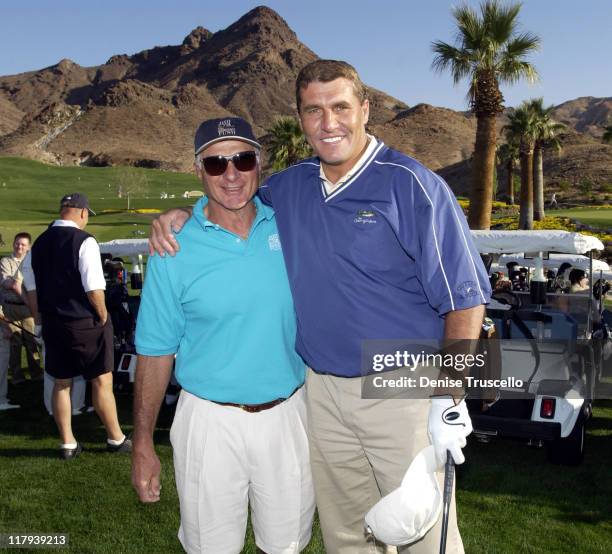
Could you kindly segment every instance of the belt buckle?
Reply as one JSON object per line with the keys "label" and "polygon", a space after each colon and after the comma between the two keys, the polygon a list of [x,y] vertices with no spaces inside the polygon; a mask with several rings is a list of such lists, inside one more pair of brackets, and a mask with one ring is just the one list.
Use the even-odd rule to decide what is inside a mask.
{"label": "belt buckle", "polygon": [[255,413],[257,410],[257,408],[258,407],[245,404],[240,404],[239,406],[242,410],[247,412],[250,413]]}

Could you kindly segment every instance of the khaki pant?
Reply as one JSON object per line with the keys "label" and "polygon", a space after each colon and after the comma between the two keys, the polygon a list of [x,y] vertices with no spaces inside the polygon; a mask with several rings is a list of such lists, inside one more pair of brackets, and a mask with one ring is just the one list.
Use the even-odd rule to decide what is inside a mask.
{"label": "khaki pant", "polygon": [[34,333],[34,329],[35,323],[26,305],[4,304],[3,311],[6,319],[13,321],[25,329],[28,333],[24,332],[18,327],[14,325],[10,325],[11,332],[10,347],[11,348],[10,355],[9,368],[12,373],[13,382],[21,382],[24,378],[21,366],[21,353],[22,347],[25,347],[29,372],[32,379],[42,379],[43,375],[43,371],[40,364],[40,358],[37,345],[33,337],[29,333]]}
{"label": "khaki pant", "polygon": [[[394,547],[387,547],[366,537],[364,531],[364,515],[379,499],[398,487],[411,461],[420,450],[428,445],[427,424],[430,402],[422,399],[361,399],[361,378],[343,378],[317,374],[309,369],[307,377],[307,392],[311,462],[316,499],[326,552],[330,554],[371,554],[397,551]],[[420,554],[439,553],[441,518],[421,541],[398,549],[401,553]],[[447,552],[463,554],[464,550],[457,525],[455,502],[453,494],[447,542]],[[437,477],[443,488],[443,472]]]}

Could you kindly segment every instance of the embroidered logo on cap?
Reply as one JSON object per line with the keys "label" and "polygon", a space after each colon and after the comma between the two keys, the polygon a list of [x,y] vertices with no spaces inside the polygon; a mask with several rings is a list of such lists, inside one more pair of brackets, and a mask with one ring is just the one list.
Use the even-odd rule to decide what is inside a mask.
{"label": "embroidered logo on cap", "polygon": [[232,135],[236,135],[236,128],[232,125],[232,121],[229,119],[219,121],[218,125],[217,130],[219,137],[224,136]]}

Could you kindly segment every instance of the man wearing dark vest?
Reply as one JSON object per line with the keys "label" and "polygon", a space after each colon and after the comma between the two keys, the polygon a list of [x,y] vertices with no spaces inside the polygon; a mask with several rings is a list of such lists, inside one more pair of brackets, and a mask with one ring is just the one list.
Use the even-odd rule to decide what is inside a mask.
{"label": "man wearing dark vest", "polygon": [[107,431],[107,450],[111,452],[131,452],[131,441],[122,433],[118,420],[113,388],[113,329],[105,304],[105,283],[98,244],[93,236],[84,231],[91,212],[88,200],[84,194],[74,193],[61,198],[60,216],[35,242],[31,251],[31,265],[35,282],[35,293],[28,295],[30,304],[42,325],[42,337],[46,346],[45,369],[55,380],[53,395],[53,413],[61,438],[60,457],[66,459],[75,458],[83,449],[72,433],[70,389],[73,378],[80,375],[91,381],[94,406]]}

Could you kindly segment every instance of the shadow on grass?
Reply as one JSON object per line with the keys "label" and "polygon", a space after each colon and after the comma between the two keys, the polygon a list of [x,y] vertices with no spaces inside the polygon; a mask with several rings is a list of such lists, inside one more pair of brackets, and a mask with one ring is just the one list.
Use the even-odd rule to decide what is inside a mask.
{"label": "shadow on grass", "polygon": [[[26,381],[25,383],[9,388],[9,398],[22,408],[0,413],[0,433],[8,438],[3,441],[7,448],[0,447],[0,456],[11,457],[7,452],[11,452],[10,441],[13,436],[35,440],[56,439],[58,434],[54,418],[48,414],[43,403],[43,382]],[[106,436],[103,426],[95,412],[91,412],[72,417],[72,424],[74,432],[80,441],[85,442],[104,444]],[[132,394],[115,393],[120,424],[125,434],[130,434],[133,423],[132,408]],[[163,406],[160,412],[154,438],[157,445],[169,445],[169,431],[174,415],[174,407]]]}
{"label": "shadow on grass", "polygon": [[0,449],[0,458],[17,458],[21,457],[34,458],[44,458],[59,459],[58,453],[58,449],[52,449],[48,448],[38,449],[31,448],[25,449],[9,448],[7,449]]}

